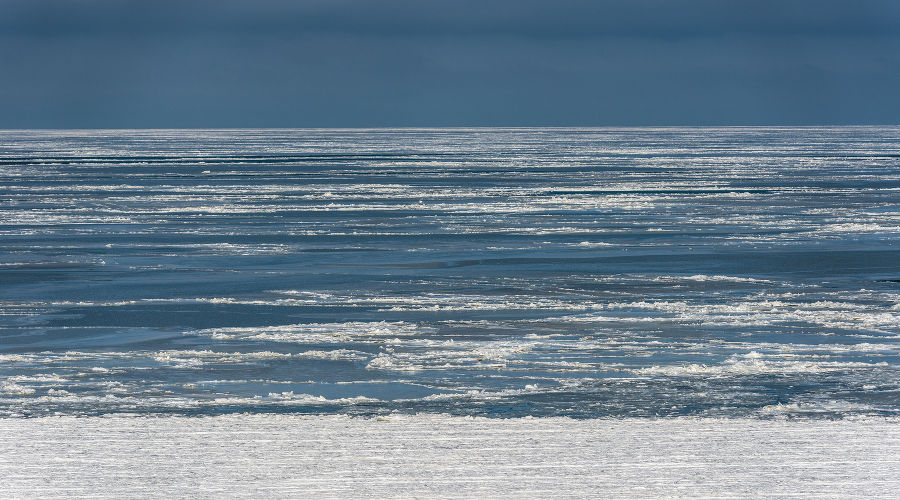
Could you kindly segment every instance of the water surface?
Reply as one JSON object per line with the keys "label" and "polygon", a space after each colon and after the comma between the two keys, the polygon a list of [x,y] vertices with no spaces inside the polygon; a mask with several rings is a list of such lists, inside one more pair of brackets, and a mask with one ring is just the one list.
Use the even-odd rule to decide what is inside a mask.
{"label": "water surface", "polygon": [[900,127],[587,129],[0,131],[0,415],[273,412],[379,414],[395,411],[497,416],[841,416],[900,415]]}

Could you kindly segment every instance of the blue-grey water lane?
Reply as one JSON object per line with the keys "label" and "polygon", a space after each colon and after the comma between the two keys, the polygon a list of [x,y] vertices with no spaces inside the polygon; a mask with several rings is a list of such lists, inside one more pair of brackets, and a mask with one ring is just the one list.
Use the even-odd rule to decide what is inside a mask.
{"label": "blue-grey water lane", "polygon": [[275,412],[377,414],[396,411],[498,416],[806,416],[899,415],[900,407],[900,127],[837,128],[579,129],[0,131],[0,415]]}

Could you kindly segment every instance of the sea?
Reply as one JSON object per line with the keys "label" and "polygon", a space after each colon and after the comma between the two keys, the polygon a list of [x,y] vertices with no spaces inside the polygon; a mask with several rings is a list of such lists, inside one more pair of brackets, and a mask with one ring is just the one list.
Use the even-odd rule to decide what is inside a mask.
{"label": "sea", "polygon": [[824,419],[900,416],[900,127],[733,128],[544,128],[123,130],[0,130],[0,417],[126,415],[305,414],[367,416],[430,414],[486,417],[659,418],[674,417]]}

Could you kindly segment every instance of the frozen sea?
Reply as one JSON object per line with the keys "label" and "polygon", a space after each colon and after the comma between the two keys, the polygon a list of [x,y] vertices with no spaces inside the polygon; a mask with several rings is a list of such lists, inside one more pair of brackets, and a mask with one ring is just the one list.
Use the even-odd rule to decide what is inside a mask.
{"label": "frozen sea", "polygon": [[900,416],[900,127],[833,128],[207,130],[0,131],[0,417],[38,416],[292,414],[368,416],[441,414],[477,417],[859,419]]}

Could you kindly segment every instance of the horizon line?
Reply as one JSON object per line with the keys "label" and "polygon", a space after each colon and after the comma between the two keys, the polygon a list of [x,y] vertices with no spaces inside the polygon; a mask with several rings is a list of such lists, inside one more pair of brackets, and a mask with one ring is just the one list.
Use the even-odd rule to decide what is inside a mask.
{"label": "horizon line", "polygon": [[309,126],[287,127],[222,126],[204,127],[38,127],[16,128],[0,128],[0,132],[21,131],[100,131],[111,130],[124,131],[128,130],[141,131],[168,130],[322,130],[428,130],[451,129],[705,129],[728,128],[793,128],[797,129],[808,128],[856,128],[899,127],[900,123],[871,123],[863,124],[855,123],[853,124],[764,124],[743,125],[739,124],[719,125],[441,125],[391,126],[387,125],[371,126]]}

